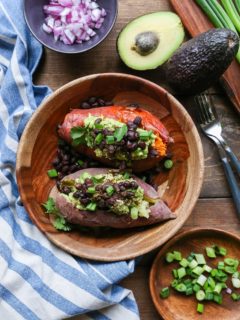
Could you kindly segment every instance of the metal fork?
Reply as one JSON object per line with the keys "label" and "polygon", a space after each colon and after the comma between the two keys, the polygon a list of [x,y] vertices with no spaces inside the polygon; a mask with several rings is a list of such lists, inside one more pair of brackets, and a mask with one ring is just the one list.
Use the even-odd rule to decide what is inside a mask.
{"label": "metal fork", "polygon": [[232,194],[239,218],[240,218],[240,189],[231,167],[227,158],[227,154],[231,161],[232,166],[236,169],[239,176],[240,174],[240,162],[229,146],[226,143],[221,134],[222,132],[222,127],[215,110],[213,105],[206,94],[202,94],[195,97],[195,101],[198,106],[198,115],[200,125],[202,130],[208,138],[209,137],[217,145],[219,153],[225,172]]}

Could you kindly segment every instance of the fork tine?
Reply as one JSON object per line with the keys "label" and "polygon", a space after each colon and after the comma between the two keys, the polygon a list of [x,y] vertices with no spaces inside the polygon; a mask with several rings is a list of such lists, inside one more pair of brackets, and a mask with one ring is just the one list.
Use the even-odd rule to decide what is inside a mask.
{"label": "fork tine", "polygon": [[213,107],[212,101],[210,100],[209,96],[205,95],[207,94],[202,94],[202,97],[205,110],[207,117],[209,120],[210,123],[211,121],[215,120],[215,117],[212,109]]}
{"label": "fork tine", "polygon": [[198,110],[197,114],[198,120],[201,124],[205,124],[206,120],[205,119],[204,113],[202,109],[202,105],[201,96],[199,95],[197,96],[195,96],[194,99],[196,103],[198,106]]}

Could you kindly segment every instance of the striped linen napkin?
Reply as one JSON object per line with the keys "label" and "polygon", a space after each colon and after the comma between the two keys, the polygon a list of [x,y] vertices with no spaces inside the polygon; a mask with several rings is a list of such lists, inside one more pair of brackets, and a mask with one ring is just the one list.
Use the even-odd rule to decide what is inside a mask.
{"label": "striped linen napkin", "polygon": [[27,319],[31,320],[40,319],[46,320],[66,318],[78,314],[83,314],[78,319],[120,320],[124,319],[131,320],[139,320],[138,309],[132,292],[115,284],[134,271],[134,261],[110,263],[91,262],[73,257],[57,248],[33,225],[20,201],[15,176],[16,153],[19,140],[26,124],[32,113],[46,96],[52,92],[46,87],[32,85],[32,76],[39,62],[42,50],[41,46],[31,35],[24,21],[22,8],[23,0],[0,0],[0,320],[7,320]]}

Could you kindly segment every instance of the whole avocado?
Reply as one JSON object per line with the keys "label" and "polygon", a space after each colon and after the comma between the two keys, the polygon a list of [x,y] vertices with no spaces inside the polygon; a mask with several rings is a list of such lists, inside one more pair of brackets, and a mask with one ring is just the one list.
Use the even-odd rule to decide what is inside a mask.
{"label": "whole avocado", "polygon": [[205,32],[194,38],[186,42],[174,53],[165,66],[166,78],[169,85],[178,93],[196,94],[205,90],[215,83],[225,71],[231,63],[237,53],[239,46],[239,39],[236,33],[228,29],[210,29],[209,31]]}

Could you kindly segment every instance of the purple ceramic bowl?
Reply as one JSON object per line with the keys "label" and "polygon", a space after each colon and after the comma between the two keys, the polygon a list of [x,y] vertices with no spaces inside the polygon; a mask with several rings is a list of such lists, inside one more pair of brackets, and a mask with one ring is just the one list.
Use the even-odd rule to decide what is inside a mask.
{"label": "purple ceramic bowl", "polygon": [[48,34],[42,29],[42,25],[44,21],[45,15],[43,11],[43,6],[50,2],[47,0],[24,0],[24,13],[26,22],[29,28],[38,41],[48,48],[58,52],[71,54],[84,52],[89,50],[96,46],[105,39],[113,27],[117,17],[117,13],[118,9],[117,0],[97,0],[97,3],[106,10],[107,14],[103,23],[100,29],[96,31],[97,34],[88,41],[84,42],[81,44],[66,45],[61,41],[55,41],[53,35],[54,34]]}

